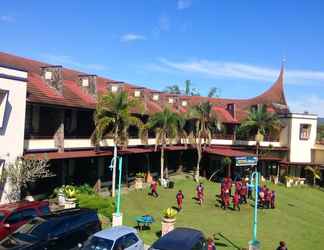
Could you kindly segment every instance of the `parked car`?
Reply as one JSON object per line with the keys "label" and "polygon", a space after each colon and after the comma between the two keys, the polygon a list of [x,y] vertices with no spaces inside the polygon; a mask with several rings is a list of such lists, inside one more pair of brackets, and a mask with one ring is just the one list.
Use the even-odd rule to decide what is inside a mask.
{"label": "parked car", "polygon": [[19,202],[6,204],[0,206],[0,240],[1,240],[21,226],[26,223],[31,219],[38,216],[46,215],[50,213],[49,205],[48,201],[32,201],[34,202],[26,201]]}
{"label": "parked car", "polygon": [[118,226],[107,229],[98,232],[88,239],[82,248],[82,250],[94,250],[92,249],[101,250],[144,250],[144,243],[138,235],[136,229],[124,226]]}
{"label": "parked car", "polygon": [[159,239],[148,249],[151,250],[203,250],[207,250],[207,242],[202,232],[201,231],[189,228],[176,228]]}
{"label": "parked car", "polygon": [[79,244],[80,244],[87,240],[89,236],[101,230],[101,224],[98,218],[96,211],[88,209],[67,209],[69,210],[64,210],[40,217],[36,217],[25,224],[18,229],[12,234],[8,236],[0,242],[0,250],[2,249],[43,250],[64,250],[77,249]]}

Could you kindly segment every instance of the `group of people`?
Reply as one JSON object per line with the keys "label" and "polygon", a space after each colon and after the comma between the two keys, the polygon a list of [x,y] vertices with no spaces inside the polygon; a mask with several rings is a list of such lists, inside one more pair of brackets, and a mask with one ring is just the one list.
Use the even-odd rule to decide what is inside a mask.
{"label": "group of people", "polygon": [[[231,199],[232,197],[232,206],[233,210],[240,210],[240,205],[244,203],[246,204],[248,199],[252,199],[252,188],[245,179],[235,181],[234,185],[235,189],[232,195],[233,184],[233,180],[229,177],[225,177],[221,184],[221,191],[220,195],[221,201],[221,207],[225,210],[230,207]],[[266,208],[275,208],[275,201],[276,195],[275,191],[271,190],[265,186],[259,187],[258,192],[258,201],[259,207]]]}
{"label": "group of people", "polygon": [[[252,188],[246,180],[238,180],[233,183],[232,179],[229,177],[225,177],[221,184],[221,191],[220,195],[221,201],[221,207],[225,210],[230,208],[232,198],[232,209],[240,211],[240,204],[247,204],[247,199],[252,199]],[[264,185],[263,187],[258,187],[258,207],[265,208],[275,208],[275,201],[276,195],[275,191],[271,190]],[[204,201],[204,187],[202,183],[199,183],[196,188],[196,199],[201,206]],[[181,189],[176,193],[176,199],[179,212],[183,206],[184,195]],[[159,196],[157,190],[158,183],[154,179],[151,185],[151,194],[154,198]],[[232,190],[234,186],[234,191]]]}
{"label": "group of people", "polygon": [[235,182],[235,190],[233,196],[232,194],[233,180],[229,177],[225,177],[222,183],[221,184],[221,191],[220,195],[221,201],[221,207],[226,210],[226,209],[230,207],[230,201],[232,196],[232,202],[234,211],[235,210],[240,210],[240,204],[245,203],[247,203],[247,198],[252,196],[251,195],[251,190],[245,180],[241,181],[241,180]]}
{"label": "group of people", "polygon": [[[201,206],[204,201],[204,187],[202,183],[199,183],[196,188],[196,199]],[[182,190],[179,190],[176,195],[176,199],[179,211],[182,209],[184,197]],[[153,180],[150,186],[151,191],[150,194],[150,195],[157,198],[159,195],[157,191],[158,184],[157,181]]]}
{"label": "group of people", "polygon": [[264,185],[263,187],[259,187],[259,207],[266,208],[270,208],[274,209],[275,207],[275,202],[276,194],[274,190],[271,190]]}

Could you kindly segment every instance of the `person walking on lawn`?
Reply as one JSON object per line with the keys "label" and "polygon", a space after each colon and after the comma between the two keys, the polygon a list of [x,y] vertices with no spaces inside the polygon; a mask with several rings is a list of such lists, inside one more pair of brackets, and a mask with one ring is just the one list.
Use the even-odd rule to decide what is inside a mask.
{"label": "person walking on lawn", "polygon": [[279,244],[279,245],[276,250],[288,250],[287,246],[286,248],[286,243],[284,241],[280,241]]}
{"label": "person walking on lawn", "polygon": [[271,208],[274,209],[275,208],[275,204],[276,192],[274,191],[272,191],[271,200]]}
{"label": "person walking on lawn", "polygon": [[177,203],[178,207],[178,211],[181,211],[182,209],[182,207],[184,196],[182,192],[182,190],[179,190],[176,196]]}
{"label": "person walking on lawn", "polygon": [[245,181],[243,181],[242,184],[241,189],[239,195],[240,193],[240,202],[242,205],[243,201],[246,205],[247,201],[247,197],[248,189],[247,185]]}
{"label": "person walking on lawn", "polygon": [[199,183],[199,184],[196,189],[197,195],[197,199],[200,205],[202,205],[204,198],[204,188],[202,183]]}
{"label": "person walking on lawn", "polygon": [[233,200],[233,208],[235,211],[237,207],[238,211],[240,211],[240,196],[238,192],[237,191],[234,193]]}
{"label": "person walking on lawn", "polygon": [[150,187],[151,187],[151,195],[155,197],[158,197],[159,196],[157,192],[157,187],[158,183],[154,180],[153,180]]}

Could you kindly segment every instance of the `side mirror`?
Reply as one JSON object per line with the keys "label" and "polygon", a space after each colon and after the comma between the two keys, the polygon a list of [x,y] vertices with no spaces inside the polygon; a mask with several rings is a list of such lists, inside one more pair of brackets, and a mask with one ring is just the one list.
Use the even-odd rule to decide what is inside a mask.
{"label": "side mirror", "polygon": [[4,228],[9,229],[10,229],[11,225],[10,227],[10,224],[6,223],[5,225],[4,223]]}
{"label": "side mirror", "polygon": [[80,243],[78,243],[78,248],[81,249],[82,248],[82,244]]}

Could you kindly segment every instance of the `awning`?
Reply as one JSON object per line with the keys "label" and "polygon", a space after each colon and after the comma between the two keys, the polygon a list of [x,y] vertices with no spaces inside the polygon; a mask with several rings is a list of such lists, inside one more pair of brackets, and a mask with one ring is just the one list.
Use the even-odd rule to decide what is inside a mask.
{"label": "awning", "polygon": [[101,151],[97,152],[93,150],[84,150],[80,151],[75,151],[55,152],[49,152],[43,153],[45,152],[39,153],[41,152],[33,153],[26,153],[24,156],[25,159],[46,159],[50,160],[63,159],[83,158],[93,157],[97,157],[112,156],[114,152],[110,151]]}
{"label": "awning", "polygon": [[240,150],[236,150],[229,147],[208,147],[203,151],[206,153],[223,156],[228,157],[238,157],[251,156],[255,156],[255,154],[251,154],[250,152]]}

